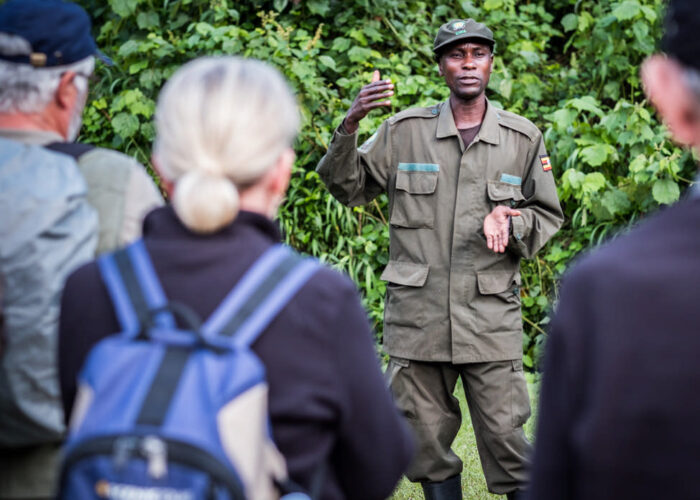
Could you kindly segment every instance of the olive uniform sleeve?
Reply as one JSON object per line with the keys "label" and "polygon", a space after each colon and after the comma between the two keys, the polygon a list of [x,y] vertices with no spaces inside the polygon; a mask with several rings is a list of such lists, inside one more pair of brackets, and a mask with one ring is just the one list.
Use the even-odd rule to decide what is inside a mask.
{"label": "olive uniform sleeve", "polygon": [[520,216],[512,217],[511,222],[511,234],[508,249],[524,258],[530,258],[535,255],[558,230],[562,225],[564,217],[558,198],[555,182],[544,143],[540,134],[538,142],[538,147],[531,150],[531,158],[528,159],[529,167],[523,182],[522,192],[525,199],[514,208],[522,212]]}
{"label": "olive uniform sleeve", "polygon": [[356,206],[368,203],[386,189],[391,165],[391,142],[389,125],[386,120],[376,132],[358,150],[357,145],[357,132],[348,135],[341,124],[335,131],[327,152],[321,160],[316,170],[332,195],[343,204],[350,206]]}

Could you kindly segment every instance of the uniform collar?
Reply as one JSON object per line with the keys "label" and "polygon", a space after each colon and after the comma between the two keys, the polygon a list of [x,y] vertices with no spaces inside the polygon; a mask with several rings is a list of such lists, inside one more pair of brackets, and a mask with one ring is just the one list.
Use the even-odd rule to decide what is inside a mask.
{"label": "uniform collar", "polygon": [[0,129],[0,137],[12,140],[26,144],[43,146],[55,142],[64,142],[65,140],[60,134],[50,131],[18,129],[11,129]]}
{"label": "uniform collar", "polygon": [[[498,110],[486,99],[486,112],[476,139],[480,141],[496,145],[499,144],[499,119]],[[440,114],[438,118],[438,125],[436,133],[436,139],[444,138],[452,136],[458,136],[458,131],[455,124],[453,114],[448,100],[442,103],[440,107]]]}

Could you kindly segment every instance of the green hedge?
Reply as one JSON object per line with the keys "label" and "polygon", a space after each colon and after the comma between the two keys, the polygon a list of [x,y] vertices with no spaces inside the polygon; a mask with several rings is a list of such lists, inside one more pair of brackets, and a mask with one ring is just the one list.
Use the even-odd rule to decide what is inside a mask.
{"label": "green hedge", "polygon": [[285,74],[297,92],[303,115],[303,128],[295,147],[298,157],[286,204],[280,215],[289,243],[349,273],[361,288],[377,334],[381,338],[385,285],[377,278],[388,259],[388,232],[386,224],[386,199],[382,197],[366,207],[349,209],[334,201],[313,171],[337,126],[360,87],[369,81],[374,68],[397,83],[392,110],[373,112],[361,125],[361,140],[373,132],[392,112],[434,103],[448,96],[431,55],[431,45],[438,26],[452,18],[474,17],[488,24],[497,35],[496,60],[488,92],[492,103],[528,117],[544,131],[567,220],[562,230],[537,258],[523,263],[524,363],[533,369],[539,355],[551,305],[556,300],[557,280],[576,253],[599,243],[660,205],[675,201],[693,178],[694,162],[691,155],[674,146],[644,99],[637,70],[643,58],[654,50],[662,26],[662,0],[494,0],[453,2],[452,7],[411,0],[253,0],[246,2],[227,0],[82,0],[93,17],[100,47],[115,59],[117,67],[101,67],[85,115],[82,140],[122,150],[148,164],[153,133],[152,117],[159,88],[180,65],[194,57],[215,54],[237,54],[269,61]]}

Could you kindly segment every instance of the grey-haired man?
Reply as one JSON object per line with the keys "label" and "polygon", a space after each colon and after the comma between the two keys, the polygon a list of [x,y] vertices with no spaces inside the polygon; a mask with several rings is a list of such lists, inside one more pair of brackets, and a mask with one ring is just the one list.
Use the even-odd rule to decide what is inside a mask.
{"label": "grey-haired man", "polygon": [[0,498],[50,498],[53,494],[59,449],[65,428],[56,372],[58,307],[65,276],[99,252],[113,249],[139,237],[143,215],[162,203],[161,195],[143,167],[129,157],[116,152],[73,143],[78,134],[88,89],[88,78],[93,72],[97,51],[88,14],[76,4],[54,0],[10,0],[0,5],[0,285],[4,289],[0,310],[3,325],[0,358]]}

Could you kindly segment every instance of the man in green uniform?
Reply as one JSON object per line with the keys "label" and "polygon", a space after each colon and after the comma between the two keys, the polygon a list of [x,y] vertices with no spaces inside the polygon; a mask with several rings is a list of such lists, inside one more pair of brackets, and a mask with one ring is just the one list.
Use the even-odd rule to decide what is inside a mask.
{"label": "man in green uniform", "polygon": [[484,96],[493,64],[494,37],[485,25],[469,19],[451,21],[440,27],[433,46],[439,70],[451,92],[448,100],[434,106],[407,110],[389,118],[369,140],[356,149],[358,122],[372,109],[390,104],[393,86],[390,80],[380,80],[378,72],[358,94],[317,169],[333,196],[349,206],[365,204],[382,192],[389,194],[390,260],[381,277],[388,282],[385,310],[384,348],[391,357],[388,372],[396,402],[411,423],[419,443],[419,454],[407,473],[409,480],[421,482],[427,499],[460,499],[462,462],[450,448],[462,421],[459,406],[453,394],[458,376],[462,378],[475,432],[479,454],[489,490],[512,498],[526,486],[529,445],[522,428],[531,411],[522,366],[522,325],[519,290],[519,259],[533,256],[559,228],[563,219],[549,162],[540,131],[527,119],[495,108]]}

